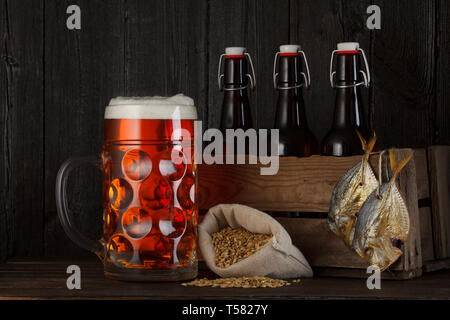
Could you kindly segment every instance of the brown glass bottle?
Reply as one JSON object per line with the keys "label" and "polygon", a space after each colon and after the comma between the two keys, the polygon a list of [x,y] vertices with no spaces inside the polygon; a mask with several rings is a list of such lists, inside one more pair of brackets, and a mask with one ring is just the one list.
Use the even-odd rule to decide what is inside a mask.
{"label": "brown glass bottle", "polygon": [[[223,72],[221,76],[219,68],[219,85],[224,92],[220,125],[220,129],[225,137],[226,129],[243,129],[244,131],[253,127],[250,105],[248,95],[248,88],[254,88],[255,82],[253,67],[251,66],[252,72],[250,76],[248,63],[249,55],[245,53],[245,48],[239,47],[231,47],[225,49]],[[246,154],[250,148],[246,144]],[[237,150],[235,143],[235,154]]]}
{"label": "brown glass bottle", "polygon": [[224,96],[222,106],[222,112],[220,125],[220,129],[224,134],[226,129],[235,129],[240,128],[244,129],[252,128],[253,125],[247,89],[249,84],[249,79],[246,75],[248,74],[248,68],[246,56],[244,55],[245,49],[242,47],[242,55],[236,48],[237,52],[232,52],[228,47],[226,51],[238,54],[225,54],[223,81],[223,86]]}
{"label": "brown glass bottle", "polygon": [[[361,71],[361,61],[360,63],[361,52],[357,43],[338,44],[336,69],[336,73],[331,75],[332,86],[335,88],[336,93],[334,114],[332,127],[323,140],[321,150],[322,155],[341,156],[348,156],[362,154],[363,152],[361,142],[357,135],[356,130],[360,132],[367,142],[370,136],[370,131],[366,124],[363,108],[363,102],[361,96],[361,88],[364,83],[368,87],[368,80],[366,74]],[[350,46],[349,50],[338,50],[341,44],[345,49],[347,44],[355,47]]]}
{"label": "brown glass bottle", "polygon": [[[274,79],[274,85],[278,91],[278,95],[274,127],[279,130],[279,141],[278,154],[281,156],[291,156],[306,157],[318,152],[318,147],[316,138],[308,128],[304,101],[302,93],[302,87],[309,87],[309,71],[306,76],[302,71],[302,65],[300,53],[304,54],[297,45],[284,45],[280,47],[280,52],[278,58],[278,71]],[[277,55],[274,64],[276,68],[277,62]]]}

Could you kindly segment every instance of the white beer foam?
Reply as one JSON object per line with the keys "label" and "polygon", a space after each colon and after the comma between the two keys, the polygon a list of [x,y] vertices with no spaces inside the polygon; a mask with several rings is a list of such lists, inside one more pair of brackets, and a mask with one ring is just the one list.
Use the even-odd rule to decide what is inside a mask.
{"label": "white beer foam", "polygon": [[154,96],[152,97],[118,97],[111,99],[109,104],[105,110],[105,119],[197,119],[197,111],[193,99],[182,94],[178,94],[171,97]]}

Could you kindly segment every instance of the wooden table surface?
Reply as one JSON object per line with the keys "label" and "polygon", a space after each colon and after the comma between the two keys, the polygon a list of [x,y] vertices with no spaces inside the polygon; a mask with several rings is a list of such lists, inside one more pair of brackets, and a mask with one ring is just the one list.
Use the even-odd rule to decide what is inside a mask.
{"label": "wooden table surface", "polygon": [[[287,287],[250,289],[236,288],[185,287],[177,283],[134,283],[109,280],[104,277],[101,263],[95,260],[73,261],[53,259],[48,259],[39,261],[25,260],[14,260],[0,265],[0,299],[328,299],[332,298],[381,299],[450,299],[450,270],[427,273],[418,279],[400,281],[388,280],[381,280],[381,290],[367,290],[365,279],[334,278],[318,277],[311,279],[304,279],[298,284],[293,284]],[[66,286],[66,267],[72,264],[80,265],[81,271],[81,290],[68,290]],[[200,270],[200,277],[214,278],[214,274],[206,270]]]}

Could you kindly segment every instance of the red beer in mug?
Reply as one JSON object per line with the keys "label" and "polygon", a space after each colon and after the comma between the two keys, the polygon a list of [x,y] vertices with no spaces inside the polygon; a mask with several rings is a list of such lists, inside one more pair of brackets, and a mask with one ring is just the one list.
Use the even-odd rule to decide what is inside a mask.
{"label": "red beer in mug", "polygon": [[192,99],[182,95],[178,95],[168,98],[163,97],[141,98],[113,98],[105,111],[104,132],[104,144],[101,159],[101,166],[103,173],[103,238],[99,241],[89,240],[72,227],[69,218],[65,196],[66,183],[69,172],[75,167],[86,162],[93,162],[90,158],[70,159],[64,163],[58,174],[56,191],[58,211],[63,226],[69,237],[82,247],[94,252],[102,259],[105,269],[105,275],[110,278],[140,281],[175,281],[195,278],[197,274],[197,223],[196,166],[194,162],[194,120],[198,117]]}

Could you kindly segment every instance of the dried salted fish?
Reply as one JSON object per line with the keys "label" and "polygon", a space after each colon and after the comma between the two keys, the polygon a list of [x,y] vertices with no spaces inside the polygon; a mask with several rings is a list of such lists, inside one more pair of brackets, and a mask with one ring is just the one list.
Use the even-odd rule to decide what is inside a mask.
{"label": "dried salted fish", "polygon": [[[412,157],[412,153],[400,162],[396,162],[393,151],[389,149],[390,163],[394,173],[389,182],[383,184],[372,192],[362,207],[359,213],[356,224],[353,246],[357,253],[362,257],[369,260],[372,265],[377,265],[382,272],[398,259],[402,254],[401,250],[393,245],[394,241],[398,240],[405,242],[408,237],[410,225],[409,215],[406,204],[398,189],[395,180],[399,173],[402,169]],[[382,155],[379,156],[381,161]]]}
{"label": "dried salted fish", "polygon": [[330,210],[328,214],[328,225],[331,231],[343,238],[348,247],[352,245],[355,224],[358,213],[364,202],[370,194],[377,186],[377,180],[368,162],[370,154],[376,142],[376,135],[372,137],[367,145],[364,140],[358,132],[365,153],[361,161],[350,169],[339,181],[333,191],[330,206]]}

